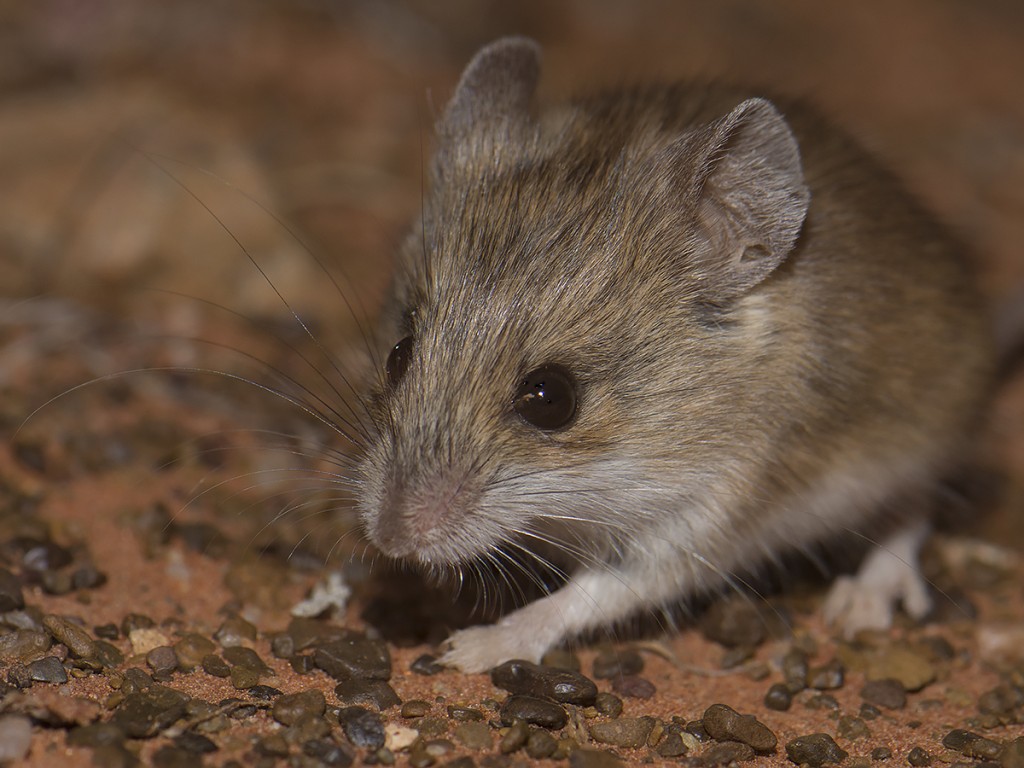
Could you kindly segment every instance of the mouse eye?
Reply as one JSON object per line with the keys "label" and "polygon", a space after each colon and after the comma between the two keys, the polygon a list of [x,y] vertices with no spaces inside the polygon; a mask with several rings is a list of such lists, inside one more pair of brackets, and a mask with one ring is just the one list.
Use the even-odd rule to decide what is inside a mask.
{"label": "mouse eye", "polygon": [[385,368],[388,386],[393,387],[397,385],[405,373],[411,360],[414,338],[410,335],[400,340],[391,350],[387,359]]}
{"label": "mouse eye", "polygon": [[521,381],[517,389],[513,402],[514,409],[523,420],[539,429],[554,430],[565,426],[570,423],[575,415],[577,407],[577,389],[575,380],[565,367],[554,364],[548,364],[531,371]]}

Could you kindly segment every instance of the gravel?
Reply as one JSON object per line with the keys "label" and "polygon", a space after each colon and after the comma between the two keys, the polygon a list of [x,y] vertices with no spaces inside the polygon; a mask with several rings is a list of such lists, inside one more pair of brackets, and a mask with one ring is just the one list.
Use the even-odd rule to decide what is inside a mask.
{"label": "gravel", "polygon": [[501,722],[506,725],[512,725],[517,719],[549,729],[559,729],[565,726],[568,721],[568,716],[564,708],[555,702],[533,696],[517,694],[511,696],[502,704],[499,714]]}
{"label": "gravel", "polygon": [[513,660],[494,668],[491,672],[491,679],[494,685],[513,694],[524,694],[549,699],[560,703],[584,706],[593,705],[597,695],[597,688],[594,682],[580,674],[569,670],[547,667],[519,660]]}
{"label": "gravel", "polygon": [[848,757],[848,753],[837,745],[833,738],[829,735],[824,733],[817,733],[798,737],[786,743],[785,747],[787,755],[791,761],[801,766],[805,764],[814,768],[828,764],[839,764]]}

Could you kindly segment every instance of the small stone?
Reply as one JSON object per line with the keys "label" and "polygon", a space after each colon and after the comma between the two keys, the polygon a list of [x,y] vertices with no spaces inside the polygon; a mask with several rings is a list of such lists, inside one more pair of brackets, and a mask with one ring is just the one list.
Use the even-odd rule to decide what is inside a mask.
{"label": "small stone", "polygon": [[526,754],[533,759],[544,759],[552,756],[558,747],[558,743],[556,739],[547,732],[542,730],[533,730],[529,736],[525,748]]}
{"label": "small stone", "polygon": [[476,751],[490,750],[494,744],[491,730],[485,722],[461,722],[453,731],[453,735],[456,740],[468,749]]}
{"label": "small stone", "polygon": [[656,692],[655,686],[648,679],[634,675],[632,676],[617,677],[613,679],[612,686],[613,690],[621,696],[629,698],[635,698],[645,700],[652,698]]}
{"label": "small stone", "polygon": [[805,701],[804,706],[809,709],[816,710],[830,710],[837,711],[841,708],[837,699],[830,694],[824,693],[819,693],[812,696]]}
{"label": "small stone", "polygon": [[870,754],[872,761],[885,761],[891,759],[893,753],[889,747],[881,746],[883,747],[874,748]]}
{"label": "small stone", "polygon": [[230,676],[231,672],[231,668],[225,661],[215,654],[210,654],[202,658],[202,667],[206,673],[219,678],[226,678]]}
{"label": "small stone", "polygon": [[420,735],[418,731],[412,728],[395,723],[389,723],[385,725],[385,746],[393,752],[398,752],[408,750],[416,741]]}
{"label": "small stone", "polygon": [[520,660],[511,660],[491,670],[491,680],[495,686],[514,694],[523,694],[550,699],[557,702],[585,706],[593,704],[597,695],[597,689],[595,683],[582,675],[568,670],[546,667]]}
{"label": "small stone", "polygon": [[287,741],[282,734],[278,733],[268,735],[264,736],[257,741],[256,746],[257,753],[266,756],[274,757],[278,758],[285,757],[289,754],[290,749]]}
{"label": "small stone", "polygon": [[101,638],[105,640],[119,640],[120,634],[116,624],[110,623],[105,624],[94,626],[93,633],[97,638]]}
{"label": "small stone", "polygon": [[863,720],[868,721],[874,720],[881,716],[881,710],[874,705],[867,702],[863,702],[859,710],[859,715]]}
{"label": "small stone", "polygon": [[31,680],[37,682],[64,684],[68,681],[67,672],[59,659],[53,656],[48,656],[41,659],[31,662],[27,665]]}
{"label": "small stone", "polygon": [[163,686],[153,684],[149,689],[127,695],[115,712],[111,722],[132,738],[149,738],[173,724],[185,714],[185,705],[188,699],[186,695]]}
{"label": "small stone", "polygon": [[845,674],[844,667],[838,659],[833,659],[825,665],[810,670],[807,683],[808,687],[818,690],[835,690],[841,688],[844,682]]}
{"label": "small stone", "polygon": [[427,702],[422,700],[414,699],[405,702],[402,706],[400,712],[401,716],[408,719],[415,718],[420,718],[429,714],[431,710],[431,705]]}
{"label": "small stone", "polygon": [[792,705],[793,699],[793,695],[788,686],[782,683],[776,683],[771,686],[764,697],[764,705],[769,709],[776,711],[788,711]]}
{"label": "small stone", "polygon": [[16,763],[27,757],[31,745],[32,735],[32,723],[28,718],[21,715],[10,714],[0,716],[0,764]]}
{"label": "small stone", "polygon": [[225,649],[242,646],[247,642],[253,642],[257,639],[258,631],[254,625],[243,618],[236,615],[228,618],[224,621],[214,634],[214,639]]}
{"label": "small stone", "polygon": [[1006,744],[999,759],[1000,768],[1024,768],[1024,736],[1020,736]]}
{"label": "small stone", "polygon": [[302,744],[303,754],[317,760],[324,765],[339,768],[347,768],[353,764],[353,757],[343,746],[339,745],[328,739],[309,739]]}
{"label": "small stone", "polygon": [[809,665],[807,653],[795,648],[787,652],[783,658],[781,665],[786,687],[794,694],[804,690],[807,686],[807,681],[809,673]]}
{"label": "small stone", "polygon": [[499,752],[502,754],[509,754],[525,746],[530,734],[530,731],[525,721],[520,720],[513,723],[501,738],[499,745]]}
{"label": "small stone", "polygon": [[920,768],[931,765],[933,758],[929,753],[920,747],[914,747],[907,753],[907,762],[915,768]]}
{"label": "small stone", "polygon": [[338,712],[338,721],[347,738],[354,746],[371,750],[377,750],[384,746],[386,736],[382,719],[378,714],[362,707],[346,707]]}
{"label": "small stone", "polygon": [[669,758],[680,757],[687,754],[690,751],[679,732],[668,732],[658,744],[655,751],[660,757]]}
{"label": "small stone", "polygon": [[423,654],[416,659],[410,666],[410,670],[414,673],[419,675],[428,676],[436,675],[444,671],[444,667],[437,663],[437,658],[429,654]]}
{"label": "small stone", "polygon": [[592,671],[594,679],[610,679],[618,677],[637,675],[643,670],[644,664],[643,659],[637,651],[630,649],[611,649],[599,653],[594,659]]}
{"label": "small stone", "polygon": [[418,744],[409,752],[409,764],[411,768],[428,768],[436,763],[436,758],[428,753],[422,744]]}
{"label": "small stone", "polygon": [[231,668],[229,675],[232,686],[237,690],[244,690],[253,688],[259,684],[260,674],[257,670],[247,667],[236,666]]}
{"label": "small stone", "polygon": [[6,569],[0,567],[0,613],[5,613],[16,610],[19,610],[25,607],[24,598],[19,580],[13,573]]}
{"label": "small stone", "polygon": [[861,718],[845,715],[839,718],[837,730],[839,736],[847,740],[852,741],[868,737],[872,734],[866,723]]}
{"label": "small stone", "polygon": [[25,661],[35,658],[49,649],[52,644],[52,637],[47,633],[26,629],[19,629],[0,636],[0,662]]}
{"label": "small stone", "polygon": [[461,706],[449,706],[447,709],[448,716],[454,720],[460,722],[479,722],[484,720],[484,714],[478,709]]}
{"label": "small stone", "polygon": [[724,704],[714,704],[705,711],[702,720],[705,729],[712,738],[718,741],[737,741],[748,745],[760,753],[769,753],[775,750],[777,743],[777,738],[771,730],[752,715],[742,715]]}
{"label": "small stone", "polygon": [[27,665],[20,662],[15,662],[8,667],[7,674],[7,682],[11,685],[19,689],[25,689],[30,688],[33,684],[33,676],[31,671]]}
{"label": "small stone", "polygon": [[721,600],[712,604],[701,619],[700,628],[705,638],[729,648],[740,647],[756,647],[766,638],[766,626],[764,618],[750,600],[742,597],[732,599]]}
{"label": "small stone", "polygon": [[174,746],[163,746],[156,751],[152,757],[152,764],[154,768],[195,768],[196,756]]}
{"label": "small stone", "polygon": [[863,700],[878,707],[884,707],[888,709],[903,709],[907,702],[907,694],[900,682],[891,678],[880,679],[868,681],[860,691],[860,695]]}
{"label": "small stone", "polygon": [[315,689],[295,693],[282,695],[274,702],[271,712],[274,719],[285,726],[293,726],[301,719],[305,717],[322,717],[326,710],[326,701],[323,693]]}
{"label": "small stone", "polygon": [[839,763],[848,757],[848,753],[841,749],[829,735],[824,733],[818,733],[795,738],[786,744],[786,753],[791,761],[800,765],[806,764],[814,768],[818,768],[823,765],[833,763]]}
{"label": "small stone", "polygon": [[241,667],[257,673],[261,675],[270,673],[271,669],[266,665],[254,649],[242,646],[230,646],[223,649],[222,655],[226,662],[235,667]]}
{"label": "small stone", "polygon": [[569,756],[569,768],[621,768],[624,764],[620,758],[608,752],[600,750],[584,749],[578,749],[572,751]]}
{"label": "small stone", "polygon": [[176,746],[186,752],[196,755],[206,754],[214,752],[218,750],[217,744],[204,735],[191,731],[185,731],[174,738],[174,742]]}
{"label": "small stone", "polygon": [[74,728],[67,734],[67,744],[71,746],[94,748],[105,745],[119,745],[124,743],[126,736],[122,730],[112,723],[98,722]]}
{"label": "small stone", "polygon": [[1002,684],[982,694],[978,700],[978,709],[982,714],[1007,715],[1019,707],[1024,706],[1024,689],[1008,684]]}
{"label": "small stone", "polygon": [[623,710],[623,703],[621,699],[613,694],[608,692],[599,692],[595,700],[594,706],[598,713],[614,719],[620,716]]}
{"label": "small stone", "polygon": [[401,704],[401,700],[389,683],[383,680],[356,679],[342,680],[335,688],[335,693],[341,706],[372,706],[382,711]]}
{"label": "small stone", "polygon": [[155,621],[150,617],[142,614],[130,613],[123,618],[120,626],[122,635],[128,638],[133,630],[143,628],[151,628],[155,626]]}
{"label": "small stone", "polygon": [[754,749],[745,743],[731,741],[714,744],[702,752],[700,756],[701,764],[707,768],[731,766],[741,762],[752,760],[755,755]]}
{"label": "small stone", "polygon": [[71,574],[71,585],[74,590],[78,590],[95,589],[103,585],[107,582],[107,578],[106,574],[102,573],[91,564],[86,564],[74,570]]}
{"label": "small stone", "polygon": [[154,648],[146,655],[146,660],[147,664],[156,676],[166,677],[172,674],[178,667],[178,658],[173,648],[165,645]]}
{"label": "small stone", "polygon": [[392,668],[390,655],[385,642],[362,637],[353,637],[348,639],[338,640],[318,646],[313,653],[316,666],[339,681],[354,678],[390,680]]}
{"label": "small stone", "polygon": [[262,701],[273,701],[284,694],[282,691],[269,685],[260,684],[251,687],[247,691],[248,695],[252,698]]}
{"label": "small stone", "polygon": [[502,723],[506,725],[512,725],[517,719],[546,728],[553,729],[560,729],[566,725],[568,717],[564,709],[559,704],[533,696],[521,695],[511,695],[502,705],[499,715]]}
{"label": "small stone", "polygon": [[154,648],[168,645],[170,641],[163,631],[157,628],[139,628],[131,631],[128,636],[130,642],[132,647],[132,653],[136,655],[144,655]]}
{"label": "small stone", "polygon": [[425,738],[429,738],[443,735],[447,733],[450,726],[450,721],[441,717],[424,717],[417,720],[414,725],[417,731]]}
{"label": "small stone", "polygon": [[614,746],[628,748],[638,748],[645,745],[655,723],[654,718],[645,716],[637,718],[621,718],[613,720],[590,723],[590,737],[597,742]]}
{"label": "small stone", "polygon": [[947,733],[942,742],[945,747],[954,750],[967,757],[982,760],[994,760],[998,758],[1003,747],[996,742],[972,732],[960,729],[954,729]]}
{"label": "small stone", "polygon": [[86,659],[93,658],[96,653],[95,641],[90,637],[87,631],[80,626],[62,617],[51,614],[43,617],[42,622],[44,627],[57,642],[63,643],[68,649],[70,654],[74,657]]}
{"label": "small stone", "polygon": [[174,646],[175,652],[178,659],[179,668],[187,672],[192,670],[202,665],[204,657],[213,654],[216,650],[216,645],[212,640],[196,633],[189,633],[179,640]]}
{"label": "small stone", "polygon": [[893,646],[870,660],[866,674],[868,680],[894,679],[901,684],[905,691],[912,692],[918,691],[934,681],[937,675],[934,665],[925,655],[907,647]]}

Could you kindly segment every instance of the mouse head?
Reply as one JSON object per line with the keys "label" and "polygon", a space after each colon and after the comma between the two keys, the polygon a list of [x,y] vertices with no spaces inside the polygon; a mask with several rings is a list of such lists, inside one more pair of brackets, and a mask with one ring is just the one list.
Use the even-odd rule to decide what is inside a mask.
{"label": "mouse head", "polygon": [[[360,502],[369,537],[386,553],[430,563],[453,563],[494,553],[499,542],[569,539],[565,531],[590,526],[586,541],[624,537],[680,502],[656,481],[659,470],[671,463],[677,488],[691,474],[697,484],[718,458],[720,418],[736,418],[735,374],[715,334],[727,333],[730,313],[770,275],[794,247],[809,203],[796,143],[778,110],[762,99],[745,100],[723,116],[695,125],[671,124],[673,91],[629,93],[553,111],[539,120],[529,110],[540,67],[536,43],[512,37],[485,47],[468,65],[438,125],[439,144],[422,221],[404,246],[384,327],[391,349],[371,406],[377,431],[361,463]],[[680,478],[678,452],[693,452]]]}

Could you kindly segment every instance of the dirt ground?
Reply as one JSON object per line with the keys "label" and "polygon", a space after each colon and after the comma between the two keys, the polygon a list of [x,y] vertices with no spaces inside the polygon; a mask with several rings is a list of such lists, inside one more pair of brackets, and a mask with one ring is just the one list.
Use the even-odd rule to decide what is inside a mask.
{"label": "dirt ground", "polygon": [[[506,33],[530,34],[545,46],[540,99],[645,78],[721,77],[812,100],[886,161],[969,244],[1001,338],[1010,347],[1024,326],[1024,6],[1008,0],[975,3],[899,0],[883,4],[786,2],[430,2],[185,0],[174,2],[0,2],[0,566],[18,575],[29,612],[79,617],[88,630],[144,613],[172,644],[189,631],[212,637],[227,618],[241,615],[260,631],[246,640],[274,670],[260,681],[286,693],[320,686],[335,705],[334,682],[321,672],[301,676],[271,653],[270,639],[328,567],[342,570],[356,592],[343,623],[384,632],[394,657],[391,684],[402,700],[425,699],[435,710],[504,697],[484,675],[411,675],[409,664],[443,638],[451,602],[426,590],[402,601],[353,532],[351,511],[317,477],[336,468],[326,446],[345,450],[330,429],[267,390],[297,391],[333,404],[352,396],[347,380],[388,280],[390,256],[418,209],[433,120],[469,57],[481,44]],[[970,471],[955,495],[969,518],[933,547],[932,572],[949,599],[937,622],[921,628],[906,623],[858,648],[837,642],[818,621],[821,588],[802,587],[772,603],[791,620],[795,632],[770,638],[732,673],[719,674],[723,648],[692,628],[657,636],[643,653],[654,698],[625,698],[625,716],[693,721],[716,701],[756,715],[779,736],[780,748],[757,763],[789,765],[782,744],[804,733],[829,732],[855,761],[884,762],[872,750],[889,748],[897,765],[917,746],[942,763],[972,759],[940,743],[951,728],[977,730],[1002,745],[1024,735],[1024,713],[985,718],[977,700],[1001,684],[1023,685],[1024,379],[1017,368],[1004,375]],[[31,715],[32,743],[17,765],[124,764],[67,741],[72,728],[106,719],[118,704],[118,675],[78,669],[67,684],[0,685],[0,712]],[[844,716],[858,716],[873,644],[922,650],[941,636],[955,653],[930,659],[937,673],[905,706],[868,723],[867,737],[840,728]],[[794,636],[816,664],[844,658],[848,679],[824,706],[806,691],[786,713],[764,708],[763,699]],[[256,745],[279,726],[261,710],[197,764],[301,764]],[[104,575],[102,584],[70,585],[22,569],[26,541],[48,542]],[[207,702],[245,695],[226,678],[179,671],[166,684]],[[129,742],[127,751],[153,763],[173,733]],[[614,749],[629,764],[667,761],[652,746]],[[123,631],[110,642],[129,658],[117,669],[147,665]],[[469,754],[478,764],[495,750],[473,750],[459,741],[438,763]],[[12,658],[0,658],[0,679],[10,681]],[[388,760],[353,748],[357,762]],[[589,673],[595,650],[582,649],[583,671]],[[414,764],[409,754],[396,749],[398,765]],[[995,760],[1018,766],[1007,748]]]}

